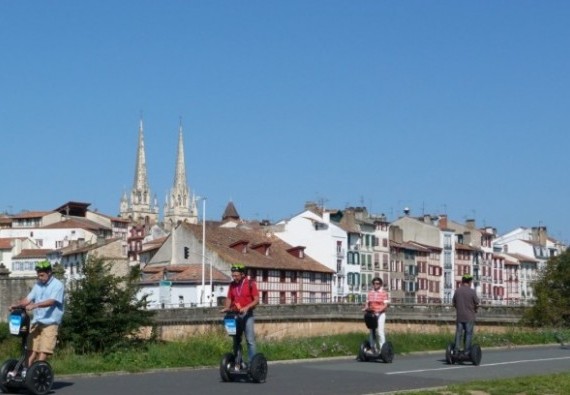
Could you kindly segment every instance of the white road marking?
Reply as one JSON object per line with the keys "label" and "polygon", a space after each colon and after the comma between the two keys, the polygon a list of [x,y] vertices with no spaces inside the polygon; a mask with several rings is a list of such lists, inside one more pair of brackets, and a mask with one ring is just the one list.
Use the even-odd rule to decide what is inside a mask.
{"label": "white road marking", "polygon": [[[570,357],[558,357],[554,358],[549,358],[531,359],[514,361],[493,363],[491,364],[484,364],[478,365],[481,367],[486,367],[502,365],[514,364],[534,362],[550,361],[557,360],[563,360],[570,359]],[[387,372],[384,374],[389,375],[404,374],[413,373],[417,373],[435,371],[439,371],[455,369],[472,367],[472,365],[455,365],[450,367],[427,369],[412,370],[406,371]]]}

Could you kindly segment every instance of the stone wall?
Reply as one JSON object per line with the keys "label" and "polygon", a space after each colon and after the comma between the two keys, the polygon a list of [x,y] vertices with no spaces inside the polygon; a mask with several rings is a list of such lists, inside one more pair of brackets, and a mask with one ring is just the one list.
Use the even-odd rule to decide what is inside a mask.
{"label": "stone wall", "polygon": [[[325,334],[335,334],[355,332],[366,332],[360,304],[305,304],[301,305],[260,306],[255,310],[256,324],[256,332],[259,337],[267,339],[289,337],[319,336]],[[386,331],[408,331],[420,333],[454,333],[455,312],[451,306],[401,305],[392,305],[387,313]],[[218,308],[195,308],[191,309],[180,309],[158,310],[155,318],[159,338],[166,340],[179,340],[199,334],[209,333],[213,331],[223,331],[222,321],[223,315]],[[482,307],[478,314],[477,327],[479,331],[505,331],[518,323],[524,308],[506,307]]]}
{"label": "stone wall", "polygon": [[9,306],[13,304],[22,298],[27,296],[37,279],[33,278],[10,278],[1,276],[0,279],[0,322],[6,322],[7,320]]}

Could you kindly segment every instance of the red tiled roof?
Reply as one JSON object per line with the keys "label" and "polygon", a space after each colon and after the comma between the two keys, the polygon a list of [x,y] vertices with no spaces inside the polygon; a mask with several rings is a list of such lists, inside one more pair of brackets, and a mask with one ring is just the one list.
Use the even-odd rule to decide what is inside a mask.
{"label": "red tiled roof", "polygon": [[111,231],[112,230],[108,227],[87,219],[78,217],[70,217],[65,219],[43,227],[45,229],[60,229],[79,228],[87,230],[97,230],[103,229]]}
{"label": "red tiled roof", "polygon": [[[207,223],[206,228],[206,244],[208,249],[214,251],[224,260],[229,263],[242,263],[251,268],[292,270],[333,273],[333,270],[306,255],[302,258],[295,257],[287,251],[295,247],[285,242],[262,228],[250,228],[246,225],[228,228],[219,226],[214,223]],[[182,226],[191,231],[196,239],[202,241],[202,225],[182,223]],[[251,245],[270,243],[270,253],[266,255],[251,249]],[[240,249],[229,247],[239,241],[245,241],[249,243],[245,253]]]}
{"label": "red tiled roof", "polygon": [[[184,265],[149,265],[142,269],[143,275],[143,279],[140,283],[154,283],[163,280],[178,282],[200,283],[202,280],[202,264],[186,264]],[[212,266],[212,281],[218,283],[231,283],[231,278]],[[208,283],[210,282],[210,266],[205,264],[204,281]]]}
{"label": "red tiled roof", "polygon": [[144,243],[142,246],[142,251],[145,252],[155,250],[160,248],[164,243],[167,240],[168,236],[164,236],[156,239],[154,239]]}
{"label": "red tiled roof", "polygon": [[101,242],[83,245],[79,247],[72,245],[63,248],[59,250],[62,254],[62,256],[66,256],[90,251],[99,248],[117,241],[121,239],[120,237],[116,237],[112,238],[106,239]]}
{"label": "red tiled roof", "polygon": [[479,249],[475,247],[470,246],[465,244],[457,243],[455,243],[455,249],[458,250],[464,250],[475,251],[479,251]]}
{"label": "red tiled roof", "polygon": [[28,212],[24,212],[13,215],[12,218],[18,219],[31,218],[40,218],[50,214],[54,212],[52,211],[26,211]]}
{"label": "red tiled roof", "polygon": [[52,251],[51,249],[22,249],[19,255],[13,256],[13,259],[24,258],[44,258],[46,257],[48,253]]}

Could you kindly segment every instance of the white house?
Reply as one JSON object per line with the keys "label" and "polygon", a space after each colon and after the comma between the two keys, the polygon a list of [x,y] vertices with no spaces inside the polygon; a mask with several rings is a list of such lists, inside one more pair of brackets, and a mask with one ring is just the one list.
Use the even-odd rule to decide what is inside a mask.
{"label": "white house", "polygon": [[346,258],[347,240],[347,233],[335,223],[331,223],[329,212],[324,212],[320,215],[314,210],[308,209],[290,218],[280,221],[273,227],[274,234],[282,240],[291,245],[301,245],[305,247],[305,253],[320,263],[334,271],[337,274],[333,280],[333,301],[341,300],[348,294]]}

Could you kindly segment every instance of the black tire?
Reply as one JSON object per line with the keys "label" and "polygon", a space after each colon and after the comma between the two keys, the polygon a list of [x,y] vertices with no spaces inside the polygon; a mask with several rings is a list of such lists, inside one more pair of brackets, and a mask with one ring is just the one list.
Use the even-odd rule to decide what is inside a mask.
{"label": "black tire", "polygon": [[365,362],[368,361],[367,351],[368,352],[369,352],[371,348],[370,343],[369,341],[365,341],[361,343],[357,358],[357,360],[361,362]]}
{"label": "black tire", "polygon": [[471,362],[476,366],[480,365],[482,357],[482,352],[480,346],[477,344],[473,345],[472,345],[470,353]]}
{"label": "black tire", "polygon": [[388,341],[383,344],[381,349],[380,356],[382,360],[386,363],[392,363],[394,356],[394,352],[392,344]]}
{"label": "black tire", "polygon": [[7,381],[7,376],[9,372],[13,371],[16,366],[18,362],[16,359],[9,359],[4,362],[0,368],[0,390],[5,393],[18,393],[19,386],[12,384]]}
{"label": "black tire", "polygon": [[226,353],[222,358],[219,369],[220,371],[220,375],[223,382],[228,382],[233,381],[233,377],[230,373],[231,369],[233,369],[235,361],[235,356],[231,353]]}
{"label": "black tire", "polygon": [[448,343],[446,350],[446,355],[445,357],[447,364],[455,364],[454,353],[455,344],[453,343]]}
{"label": "black tire", "polygon": [[54,378],[53,371],[49,363],[45,361],[36,361],[28,368],[25,380],[26,386],[31,393],[35,395],[44,395],[50,392],[53,384]]}
{"label": "black tire", "polygon": [[253,357],[249,365],[249,375],[252,381],[256,383],[260,383],[265,381],[268,371],[268,367],[267,360],[263,354],[257,352]]}

